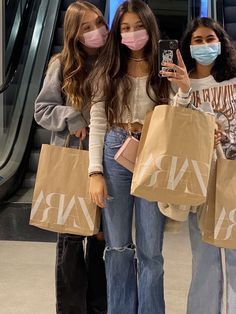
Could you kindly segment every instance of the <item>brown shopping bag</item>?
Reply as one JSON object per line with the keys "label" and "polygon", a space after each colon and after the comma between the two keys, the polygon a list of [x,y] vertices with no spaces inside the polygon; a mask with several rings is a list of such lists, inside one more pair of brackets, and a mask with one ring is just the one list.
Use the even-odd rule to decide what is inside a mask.
{"label": "brown shopping bag", "polygon": [[95,234],[99,232],[100,224],[100,211],[95,204],[90,201],[88,189],[89,189],[88,166],[88,151],[64,147],[43,144],[41,150],[34,191],[32,205],[30,220],[30,224],[41,228],[55,232],[77,234],[86,236]]}
{"label": "brown shopping bag", "polygon": [[214,235],[215,213],[215,202],[216,188],[215,190],[216,184],[216,161],[217,159],[216,152],[214,152],[212,162],[211,164],[210,175],[208,184],[207,197],[206,203],[201,206],[198,210],[198,220],[200,231],[201,229],[202,240],[211,244],[214,242]]}
{"label": "brown shopping bag", "polygon": [[145,119],[132,181],[131,194],[144,198],[150,201],[159,201],[164,203],[168,203],[186,205],[197,205],[205,202],[211,161],[213,152],[215,122],[214,117],[198,111],[184,108],[165,105],[155,107],[153,113],[148,113]]}
{"label": "brown shopping bag", "polygon": [[203,211],[200,221],[200,227],[202,231],[202,240],[219,247],[236,249],[236,161],[221,158],[217,159],[216,166],[215,185],[213,184],[210,190],[207,207]]}

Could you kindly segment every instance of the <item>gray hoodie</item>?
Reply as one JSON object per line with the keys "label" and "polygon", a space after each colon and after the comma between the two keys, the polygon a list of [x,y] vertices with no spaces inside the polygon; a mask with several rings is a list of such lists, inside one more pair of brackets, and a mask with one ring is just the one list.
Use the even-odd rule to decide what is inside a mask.
{"label": "gray hoodie", "polygon": [[51,144],[60,146],[64,146],[67,135],[76,131],[80,128],[86,127],[89,125],[90,115],[90,111],[89,104],[83,108],[81,112],[75,109],[70,105],[69,101],[64,98],[62,94],[62,66],[60,60],[56,59],[50,66],[48,70],[41,90],[35,102],[35,111],[34,115],[36,122],[44,128],[52,131],[51,136]]}

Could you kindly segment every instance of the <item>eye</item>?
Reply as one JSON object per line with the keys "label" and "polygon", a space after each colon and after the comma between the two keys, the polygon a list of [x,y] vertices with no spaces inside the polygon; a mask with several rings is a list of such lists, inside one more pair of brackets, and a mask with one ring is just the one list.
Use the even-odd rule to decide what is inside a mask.
{"label": "eye", "polygon": [[203,40],[199,38],[200,39],[194,39],[193,43],[196,44],[200,44],[204,41]]}
{"label": "eye", "polygon": [[90,26],[87,26],[83,27],[83,32],[87,32],[90,31],[91,27],[90,29]]}
{"label": "eye", "polygon": [[137,29],[143,29],[144,28],[143,24],[138,24],[137,27]]}
{"label": "eye", "polygon": [[99,25],[104,24],[102,19],[100,18],[99,17],[96,21],[96,25]]}
{"label": "eye", "polygon": [[215,42],[218,40],[214,37],[211,37],[207,38],[207,43]]}
{"label": "eye", "polygon": [[125,26],[121,27],[121,32],[128,32],[130,28],[128,26]]}

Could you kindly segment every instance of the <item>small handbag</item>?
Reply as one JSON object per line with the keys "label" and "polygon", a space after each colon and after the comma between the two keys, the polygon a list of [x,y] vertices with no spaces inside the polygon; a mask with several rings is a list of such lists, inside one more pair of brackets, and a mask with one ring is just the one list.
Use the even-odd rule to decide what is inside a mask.
{"label": "small handbag", "polygon": [[132,136],[129,136],[125,141],[121,147],[115,155],[114,158],[119,164],[126,168],[130,171],[133,172],[136,159],[139,142],[139,140],[138,140]]}
{"label": "small handbag", "polygon": [[129,135],[121,147],[115,155],[114,158],[118,163],[127,169],[131,172],[133,172],[137,154],[139,142],[136,138],[132,136],[131,129],[130,115],[129,117],[128,115],[128,131]]}

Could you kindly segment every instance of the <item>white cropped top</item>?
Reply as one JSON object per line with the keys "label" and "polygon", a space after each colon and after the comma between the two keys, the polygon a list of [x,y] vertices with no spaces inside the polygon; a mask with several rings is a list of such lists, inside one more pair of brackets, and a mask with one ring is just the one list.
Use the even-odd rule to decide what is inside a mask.
{"label": "white cropped top", "polygon": [[[96,172],[103,172],[103,164],[102,166],[103,155],[104,137],[107,130],[108,123],[106,115],[105,110],[104,102],[98,102],[92,105],[90,116],[90,129],[89,152],[89,173]],[[138,122],[143,125],[144,119],[147,112],[153,110],[155,103],[151,100],[147,94],[146,90],[146,86],[147,76],[143,77],[130,77],[133,84],[131,93],[130,97],[131,119],[131,123]],[[184,92],[183,94],[180,89],[177,94],[170,93],[170,104],[174,104],[186,107],[190,102],[191,96],[186,98]],[[128,116],[127,112],[124,112],[119,122],[124,123],[128,123]]]}
{"label": "white cropped top", "polygon": [[[146,84],[147,78],[146,76],[142,77],[133,77],[129,76],[129,77],[132,81],[133,87],[130,97],[130,104],[129,104],[132,115],[131,116],[131,123],[133,123],[137,122],[141,124],[143,124],[145,116],[147,112],[153,110],[154,104],[154,103],[148,96],[146,92]],[[122,116],[122,123],[128,123],[128,114],[127,110],[125,110]],[[154,99],[154,94],[151,89],[151,94],[153,93],[153,97]]]}

